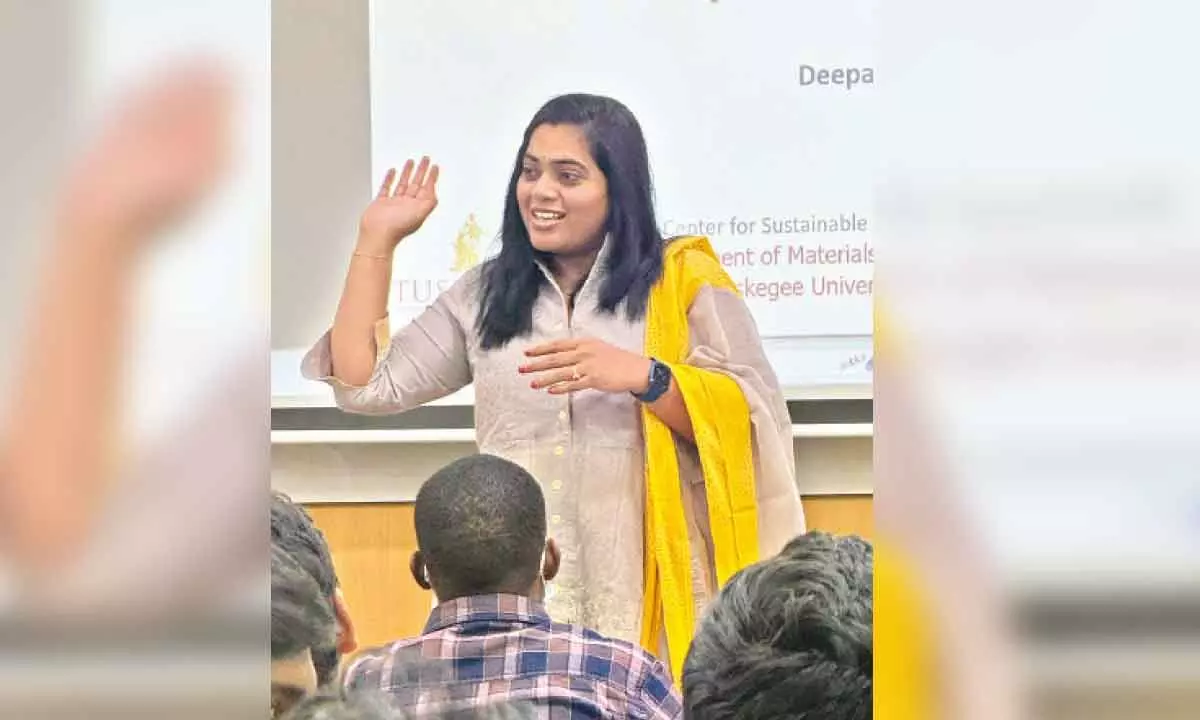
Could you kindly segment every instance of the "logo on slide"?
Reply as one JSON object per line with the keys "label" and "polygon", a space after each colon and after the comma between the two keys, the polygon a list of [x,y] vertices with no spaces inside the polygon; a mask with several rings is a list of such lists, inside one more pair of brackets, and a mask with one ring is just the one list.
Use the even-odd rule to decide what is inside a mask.
{"label": "logo on slide", "polygon": [[451,269],[456,272],[464,272],[471,269],[479,263],[479,247],[480,241],[483,236],[483,231],[477,222],[475,214],[470,213],[456,236],[454,247],[454,258]]}

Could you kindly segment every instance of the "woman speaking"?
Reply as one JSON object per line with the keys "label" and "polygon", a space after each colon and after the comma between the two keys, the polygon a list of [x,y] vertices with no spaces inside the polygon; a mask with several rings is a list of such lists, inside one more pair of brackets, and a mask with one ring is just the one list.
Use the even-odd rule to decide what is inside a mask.
{"label": "woman speaking", "polygon": [[734,571],[777,550],[805,527],[793,470],[791,419],[747,307],[704,237],[663,239],[656,221],[647,149],[639,123],[627,107],[610,98],[572,93],[552,99],[537,112],[525,131],[506,191],[499,253],[459,279],[414,321],[390,335],[386,314],[394,248],[417,231],[435,207],[438,167],[425,159],[388,173],[364,214],[333,327],[304,358],[304,376],[332,384],[340,408],[354,413],[400,413],[474,384],[477,441],[481,451],[510,459],[527,468],[543,484],[561,568],[547,603],[551,616],[640,644],[668,659],[677,678],[700,608]]}

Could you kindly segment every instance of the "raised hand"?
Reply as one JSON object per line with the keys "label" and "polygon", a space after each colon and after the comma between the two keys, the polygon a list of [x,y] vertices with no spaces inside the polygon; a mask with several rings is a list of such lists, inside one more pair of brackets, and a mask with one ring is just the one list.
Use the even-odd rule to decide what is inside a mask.
{"label": "raised hand", "polygon": [[397,181],[395,169],[388,169],[376,197],[365,210],[361,218],[359,245],[361,249],[383,254],[391,252],[400,241],[420,228],[423,223],[437,205],[436,184],[439,174],[438,165],[431,165],[429,157],[423,157],[415,167],[412,159],[405,162]]}
{"label": "raised hand", "polygon": [[233,91],[230,80],[218,67],[200,64],[184,68],[175,68],[129,94],[67,178],[61,221],[66,225],[63,232],[101,240],[111,252],[134,251],[198,205],[227,169],[231,144]]}

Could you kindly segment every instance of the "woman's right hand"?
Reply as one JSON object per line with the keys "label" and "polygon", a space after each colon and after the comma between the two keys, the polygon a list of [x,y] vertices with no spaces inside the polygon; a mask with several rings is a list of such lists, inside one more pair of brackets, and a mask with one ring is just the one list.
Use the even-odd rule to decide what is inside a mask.
{"label": "woman's right hand", "polygon": [[364,211],[360,223],[359,250],[382,255],[391,253],[400,241],[418,230],[437,204],[436,185],[439,174],[438,165],[431,165],[429,157],[423,157],[415,167],[412,159],[405,162],[397,182],[395,169],[389,169],[379,189],[377,196]]}

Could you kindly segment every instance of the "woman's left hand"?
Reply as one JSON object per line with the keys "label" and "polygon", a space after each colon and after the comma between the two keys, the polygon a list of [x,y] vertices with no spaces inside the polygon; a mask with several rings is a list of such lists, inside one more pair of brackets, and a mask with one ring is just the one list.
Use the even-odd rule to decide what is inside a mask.
{"label": "woman's left hand", "polygon": [[530,386],[535,389],[548,389],[549,394],[565,394],[586,389],[593,389],[605,392],[644,392],[649,384],[650,359],[592,338],[570,338],[537,345],[525,351],[530,360],[519,368],[519,373],[534,375]]}

